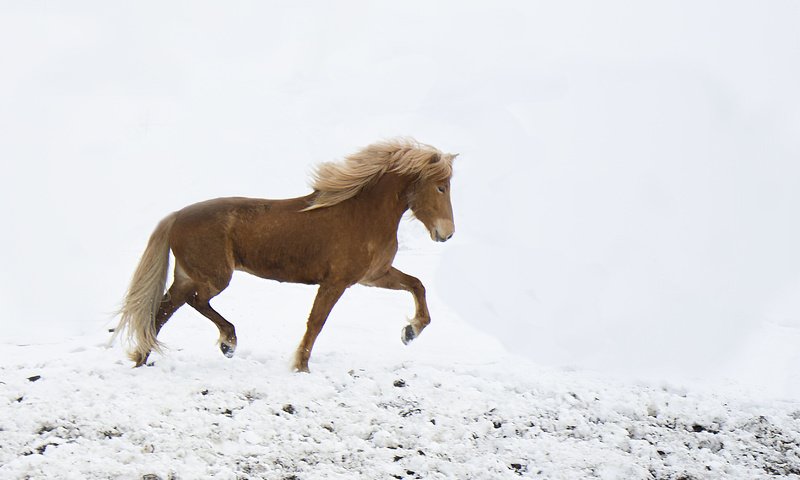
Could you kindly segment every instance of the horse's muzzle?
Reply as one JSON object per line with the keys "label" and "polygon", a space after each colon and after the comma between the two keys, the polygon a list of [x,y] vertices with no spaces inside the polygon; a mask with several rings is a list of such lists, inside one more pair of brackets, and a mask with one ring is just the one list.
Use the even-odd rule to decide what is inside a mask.
{"label": "horse's muzzle", "polygon": [[454,233],[450,233],[450,234],[446,236],[441,236],[438,232],[436,233],[435,234],[435,241],[440,242],[445,242],[451,238],[452,238],[453,234]]}
{"label": "horse's muzzle", "polygon": [[434,241],[439,242],[445,242],[454,236],[455,228],[454,223],[450,220],[437,220],[431,230],[431,236]]}

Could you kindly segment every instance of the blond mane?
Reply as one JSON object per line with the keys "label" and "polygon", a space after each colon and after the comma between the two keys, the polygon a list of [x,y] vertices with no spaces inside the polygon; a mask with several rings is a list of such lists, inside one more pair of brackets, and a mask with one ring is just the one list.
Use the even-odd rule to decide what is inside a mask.
{"label": "blond mane", "polygon": [[305,211],[332,206],[354,197],[366,187],[377,181],[383,175],[390,172],[402,175],[445,180],[452,176],[452,162],[456,155],[444,154],[433,146],[422,144],[411,138],[407,139],[395,139],[376,143],[346,157],[342,163],[328,162],[318,165],[312,176],[311,186],[317,194],[312,203]]}

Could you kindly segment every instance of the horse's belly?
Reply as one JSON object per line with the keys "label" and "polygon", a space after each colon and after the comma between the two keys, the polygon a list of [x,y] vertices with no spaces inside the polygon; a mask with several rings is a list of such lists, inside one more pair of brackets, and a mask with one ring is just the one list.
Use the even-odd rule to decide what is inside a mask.
{"label": "horse's belly", "polygon": [[271,265],[237,265],[236,269],[262,278],[281,282],[307,284],[320,284],[320,277],[313,272],[306,269],[300,269],[296,266],[292,267],[277,264]]}

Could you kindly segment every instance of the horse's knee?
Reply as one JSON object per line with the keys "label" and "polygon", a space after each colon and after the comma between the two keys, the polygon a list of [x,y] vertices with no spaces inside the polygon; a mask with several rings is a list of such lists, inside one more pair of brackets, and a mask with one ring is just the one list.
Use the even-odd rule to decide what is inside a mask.
{"label": "horse's knee", "polygon": [[420,280],[415,277],[410,277],[410,281],[408,287],[415,296],[424,298],[426,294],[425,288],[423,284]]}

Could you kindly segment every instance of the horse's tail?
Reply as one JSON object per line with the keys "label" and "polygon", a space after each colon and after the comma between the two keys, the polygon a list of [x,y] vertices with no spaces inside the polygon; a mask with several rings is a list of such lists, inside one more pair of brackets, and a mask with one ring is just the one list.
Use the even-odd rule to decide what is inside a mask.
{"label": "horse's tail", "polygon": [[128,355],[138,366],[144,363],[150,351],[161,352],[161,343],[157,341],[156,316],[165,290],[169,264],[169,234],[177,216],[173,213],[161,221],[152,234],[133,276],[122,306],[119,312],[120,320],[111,340],[112,342],[122,331],[126,331],[129,346]]}

